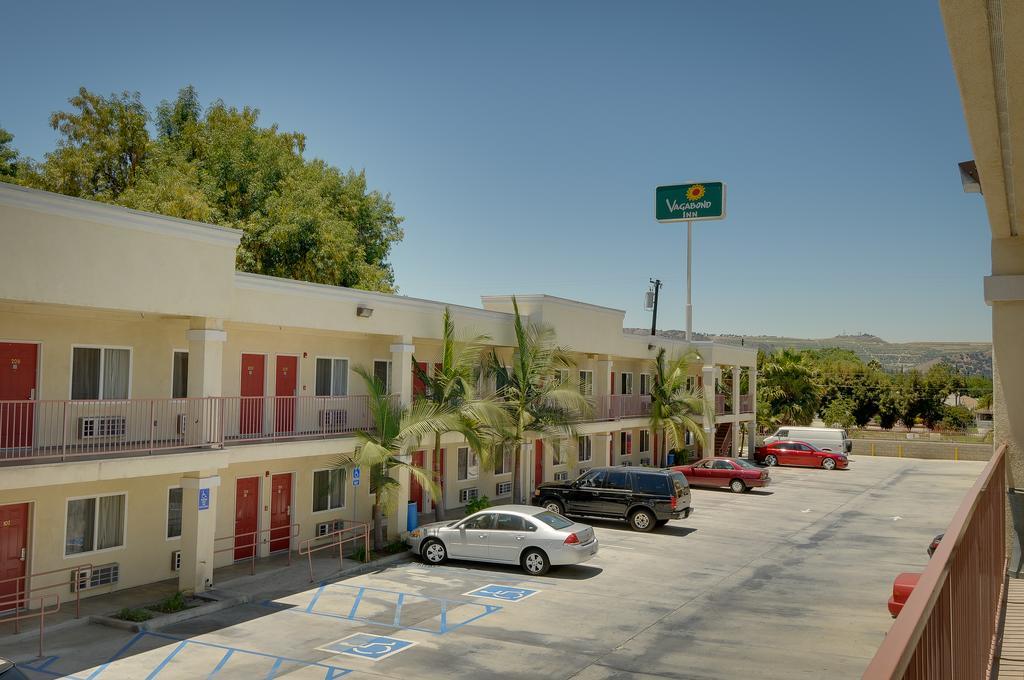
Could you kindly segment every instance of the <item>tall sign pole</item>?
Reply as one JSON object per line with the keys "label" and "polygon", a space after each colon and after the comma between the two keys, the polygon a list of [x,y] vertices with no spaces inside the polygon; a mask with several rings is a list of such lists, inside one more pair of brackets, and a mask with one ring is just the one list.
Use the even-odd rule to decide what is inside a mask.
{"label": "tall sign pole", "polygon": [[692,341],[692,227],[693,221],[718,220],[725,218],[725,198],[726,188],[724,182],[692,182],[675,185],[665,185],[656,187],[655,204],[656,221],[664,223],[687,222],[686,274],[686,301],[685,314],[687,343]]}

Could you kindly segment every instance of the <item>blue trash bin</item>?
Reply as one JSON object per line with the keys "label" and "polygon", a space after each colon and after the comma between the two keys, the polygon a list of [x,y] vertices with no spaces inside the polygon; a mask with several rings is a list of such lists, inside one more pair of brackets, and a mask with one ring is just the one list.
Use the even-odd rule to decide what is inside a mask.
{"label": "blue trash bin", "polygon": [[667,466],[671,467],[671,466],[675,465],[675,454],[671,452],[667,454]]}
{"label": "blue trash bin", "polygon": [[408,502],[407,521],[407,530],[411,532],[417,528],[418,524],[418,504],[415,502]]}

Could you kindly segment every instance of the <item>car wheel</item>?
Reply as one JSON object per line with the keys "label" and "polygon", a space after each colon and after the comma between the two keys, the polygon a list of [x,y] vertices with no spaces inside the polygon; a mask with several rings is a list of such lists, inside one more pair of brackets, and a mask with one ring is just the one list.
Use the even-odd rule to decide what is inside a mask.
{"label": "car wheel", "polygon": [[521,566],[524,571],[532,575],[544,575],[549,570],[550,566],[549,560],[544,552],[535,548],[530,548],[523,553],[521,559]]}
{"label": "car wheel", "polygon": [[821,464],[822,468],[826,470],[832,470],[836,468],[836,463],[834,459],[830,458],[824,458]]}
{"label": "car wheel", "polygon": [[642,532],[648,532],[653,530],[656,525],[656,518],[649,510],[643,509],[638,509],[631,514],[629,518],[630,527],[634,530]]}
{"label": "car wheel", "polygon": [[421,550],[421,555],[427,563],[436,565],[444,563],[447,559],[447,552],[444,545],[440,540],[432,539],[425,542]]}
{"label": "car wheel", "polygon": [[563,504],[559,501],[554,499],[549,499],[544,501],[542,505],[547,510],[564,516],[564,508]]}
{"label": "car wheel", "polygon": [[778,462],[776,456],[772,454],[765,455],[764,461],[765,465],[770,467],[778,465]]}
{"label": "car wheel", "polygon": [[731,490],[735,493],[744,493],[747,489],[745,483],[740,479],[733,479],[730,484]]}

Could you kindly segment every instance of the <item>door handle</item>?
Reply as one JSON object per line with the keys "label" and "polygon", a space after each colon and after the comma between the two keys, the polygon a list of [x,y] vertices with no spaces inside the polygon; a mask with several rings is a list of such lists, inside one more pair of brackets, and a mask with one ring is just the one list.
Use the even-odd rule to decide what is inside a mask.
{"label": "door handle", "polygon": [[485,534],[480,534],[479,533],[478,538],[483,539],[487,538],[487,535]]}
{"label": "door handle", "polygon": [[524,539],[524,537],[520,535],[518,535],[514,537],[516,540],[520,540],[520,541]]}

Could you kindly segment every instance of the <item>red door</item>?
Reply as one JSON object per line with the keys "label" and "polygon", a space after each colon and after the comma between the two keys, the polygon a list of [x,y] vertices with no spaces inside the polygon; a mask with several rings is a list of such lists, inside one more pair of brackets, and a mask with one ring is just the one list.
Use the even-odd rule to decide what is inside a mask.
{"label": "red door", "polygon": [[543,441],[538,439],[535,443],[534,476],[534,488],[544,482],[543,481],[543,471],[544,467],[543,462]]}
{"label": "red door", "polygon": [[254,548],[258,543],[257,537],[259,508],[259,477],[240,478],[236,482],[235,515],[235,541],[234,560],[248,559],[254,555]]}
{"label": "red door", "polygon": [[440,493],[439,498],[432,501],[436,504],[439,503],[444,507],[445,475],[445,449],[441,448],[437,459],[433,461],[433,477],[440,487]]}
{"label": "red door", "polygon": [[295,399],[297,392],[298,356],[276,356],[275,400],[275,433],[290,433],[295,431]]}
{"label": "red door", "polygon": [[[417,479],[413,477],[410,483],[410,502],[415,502],[417,505],[417,512],[423,512],[423,493],[422,488]],[[423,470],[424,456],[424,451],[417,451],[412,454],[412,465]]]}
{"label": "red door", "polygon": [[21,504],[0,506],[0,611],[7,611],[17,607],[24,591],[25,584],[23,580],[26,574],[26,565],[28,530],[29,504]]}
{"label": "red door", "polygon": [[241,435],[252,434],[263,434],[263,403],[265,379],[265,356],[260,354],[242,354],[240,393],[241,397],[240,418],[240,431]]}
{"label": "red door", "polygon": [[291,530],[290,513],[292,486],[292,477],[291,473],[273,475],[271,486],[270,550],[271,553],[289,549],[291,542]]}
{"label": "red door", "polygon": [[[418,372],[415,367],[413,370],[413,397],[423,397],[426,393],[426,386],[420,375],[419,370]],[[417,362],[417,367],[424,373],[426,373],[428,365],[426,362]]]}
{"label": "red door", "polygon": [[[34,404],[24,402],[35,399],[38,346],[34,344],[12,343],[0,343],[0,449],[32,446]],[[5,401],[17,401],[23,403],[2,403]]]}

